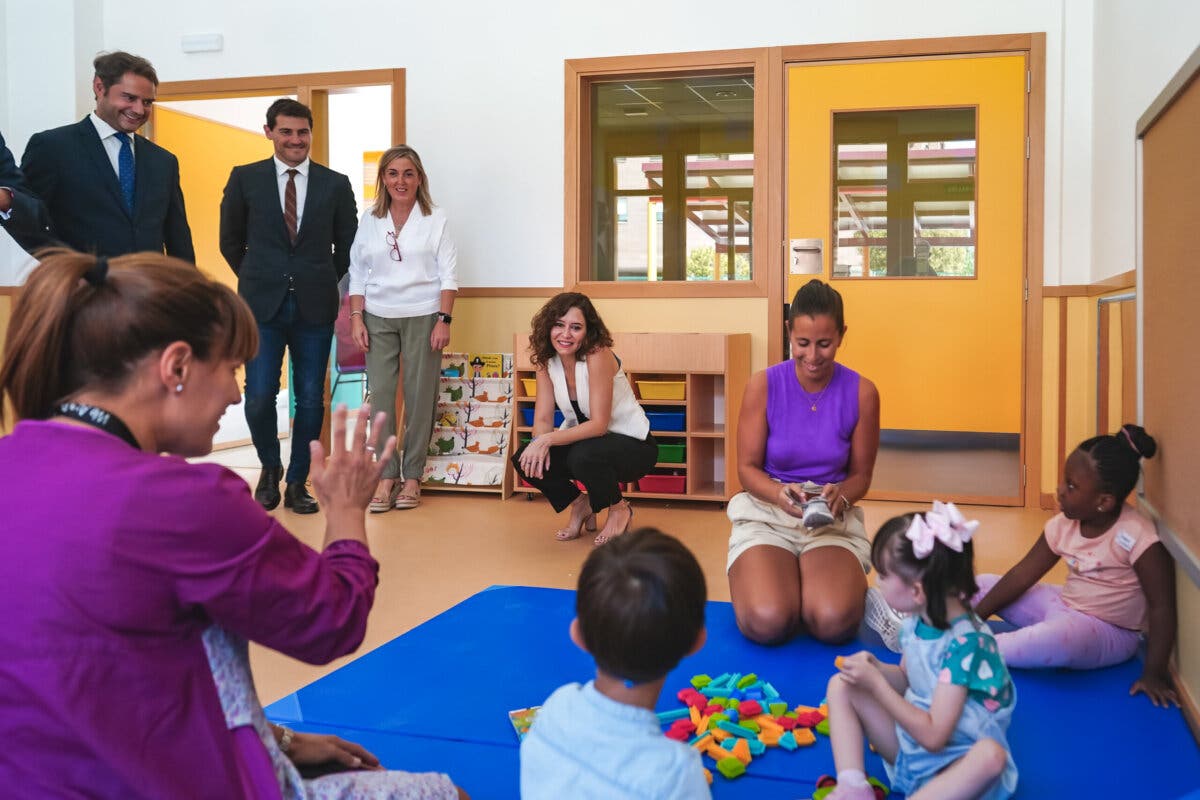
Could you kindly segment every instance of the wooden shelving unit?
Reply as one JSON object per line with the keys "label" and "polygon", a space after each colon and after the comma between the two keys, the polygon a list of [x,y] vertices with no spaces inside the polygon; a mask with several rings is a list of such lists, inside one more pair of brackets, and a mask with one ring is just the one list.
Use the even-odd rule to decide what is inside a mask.
{"label": "wooden shelving unit", "polygon": [[[626,497],[725,502],[739,489],[736,473],[735,449],[737,421],[744,389],[750,374],[750,334],[684,333],[614,333],[613,351],[618,355],[640,402],[647,411],[682,412],[684,419],[683,431],[651,430],[659,445],[684,445],[684,459],[679,463],[664,461],[657,464],[654,473],[683,476],[683,492],[643,491],[631,486],[625,490]],[[514,334],[514,412],[511,453],[518,451],[521,437],[531,435],[531,426],[524,421],[523,410],[533,408],[535,400],[521,379],[532,379],[535,375],[527,350],[528,333]],[[638,381],[683,382],[684,400],[665,400],[644,398]],[[502,488],[505,497],[525,492],[510,464]]]}

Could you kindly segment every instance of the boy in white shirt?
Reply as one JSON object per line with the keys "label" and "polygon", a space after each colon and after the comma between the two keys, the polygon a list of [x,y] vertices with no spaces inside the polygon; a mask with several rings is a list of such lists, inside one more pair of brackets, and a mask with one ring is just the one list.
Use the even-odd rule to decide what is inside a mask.
{"label": "boy in white shirt", "polygon": [[578,581],[575,618],[570,625],[571,640],[596,660],[596,678],[585,685],[571,683],[559,688],[546,700],[521,746],[521,797],[525,800],[572,798],[605,800],[677,798],[689,800],[711,797],[698,750],[664,736],[654,709],[668,673],[686,656],[697,652],[705,643],[706,582],[695,557],[677,539],[648,527],[617,537],[594,550],[585,562]]}

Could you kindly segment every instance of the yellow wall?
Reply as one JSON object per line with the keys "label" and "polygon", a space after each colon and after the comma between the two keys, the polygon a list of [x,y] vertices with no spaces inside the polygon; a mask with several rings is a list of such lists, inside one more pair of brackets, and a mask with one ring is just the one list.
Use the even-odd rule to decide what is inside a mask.
{"label": "yellow wall", "polygon": [[155,111],[154,138],[157,143],[176,154],[180,161],[181,183],[196,253],[197,264],[204,273],[236,289],[236,278],[220,254],[218,245],[219,227],[219,207],[223,191],[232,167],[268,158],[272,152],[271,142],[261,135],[159,106]]}
{"label": "yellow wall", "polygon": [[1022,280],[1024,272],[1025,60],[1022,56],[806,65],[789,68],[788,90],[787,238],[818,238],[826,242],[824,274],[830,276],[833,196],[830,158],[833,151],[831,113],[843,110],[978,106],[978,277],[974,279],[834,279],[833,284],[844,295],[849,335],[840,359],[872,379],[881,391],[883,428],[1015,433],[1021,431],[1022,391]]}
{"label": "yellow wall", "polygon": [[[726,299],[673,299],[668,301],[644,299],[605,299],[596,301],[596,307],[610,330],[624,332],[676,332],[751,333],[751,370],[763,369],[767,364],[767,342],[764,329],[767,316],[766,298],[730,298]],[[458,299],[455,305],[450,348],[457,351],[480,352],[494,351],[511,352],[514,332],[528,332],[531,318],[547,298],[543,297],[466,297]]]}

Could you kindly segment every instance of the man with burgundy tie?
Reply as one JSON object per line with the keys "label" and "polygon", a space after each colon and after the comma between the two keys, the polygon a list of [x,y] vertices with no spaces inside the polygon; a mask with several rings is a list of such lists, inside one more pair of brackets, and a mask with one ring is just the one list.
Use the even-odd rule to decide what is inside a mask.
{"label": "man with burgundy tie", "polygon": [[[238,290],[252,310],[259,326],[259,353],[246,364],[245,415],[262,468],[254,497],[269,511],[280,503],[279,480],[285,479],[284,505],[299,514],[316,513],[318,504],[305,488],[310,464],[309,443],[320,437],[324,414],[324,388],[335,319],[339,308],[338,282],[348,270],[350,249],[357,227],[357,207],[348,177],[309,160],[313,119],[311,109],[296,100],[281,97],[268,108],[264,133],[274,146],[273,158],[233,168],[225,188],[220,211],[220,251],[238,278]],[[285,349],[290,353],[295,407],[289,466],[284,477],[277,434],[276,404]]]}
{"label": "man with burgundy tie", "polygon": [[139,251],[163,252],[190,262],[195,261],[191,232],[187,222],[176,156],[136,133],[149,118],[159,82],[153,66],[147,59],[119,51],[97,55],[92,88],[96,103],[95,110],[80,122],[38,133],[29,139],[21,163],[27,187],[44,202],[49,214],[51,237],[77,250],[111,257]]}

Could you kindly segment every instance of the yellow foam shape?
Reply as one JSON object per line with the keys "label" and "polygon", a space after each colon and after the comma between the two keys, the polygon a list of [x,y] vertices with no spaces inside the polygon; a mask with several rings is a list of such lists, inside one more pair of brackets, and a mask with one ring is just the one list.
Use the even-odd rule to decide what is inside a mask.
{"label": "yellow foam shape", "polygon": [[702,733],[708,730],[711,715],[706,716],[702,714],[696,726],[697,734]]}
{"label": "yellow foam shape", "polygon": [[703,752],[713,740],[711,734],[706,734],[692,745],[691,746]]}
{"label": "yellow foam shape", "polygon": [[697,730],[700,730],[700,722],[701,718],[700,713],[695,706],[689,706],[689,713],[690,719],[696,727]]}
{"label": "yellow foam shape", "polygon": [[821,712],[825,717],[829,716],[828,708],[827,704],[823,703],[817,710]]}
{"label": "yellow foam shape", "polygon": [[761,727],[773,731],[778,731],[781,735],[784,730],[769,714],[763,714],[753,718]]}
{"label": "yellow foam shape", "polygon": [[713,781],[713,776],[710,770],[706,768],[702,767],[703,772],[705,776],[706,780],[709,785],[712,785]]}
{"label": "yellow foam shape", "polygon": [[749,765],[752,759],[747,739],[739,738],[731,752],[732,755],[740,760],[745,765]]}
{"label": "yellow foam shape", "polygon": [[815,744],[816,737],[811,728],[795,728],[792,732],[798,746],[806,746]]}
{"label": "yellow foam shape", "polygon": [[718,744],[714,742],[710,742],[705,751],[706,754],[715,761],[719,761],[730,756],[730,751],[726,750]]}
{"label": "yellow foam shape", "polygon": [[765,729],[759,733],[758,738],[764,745],[771,746],[778,746],[782,733],[769,729]]}
{"label": "yellow foam shape", "polygon": [[710,735],[718,742],[721,742],[734,735],[720,728],[714,728],[713,730],[709,731]]}
{"label": "yellow foam shape", "polygon": [[795,713],[799,714],[803,713],[807,713],[820,710],[819,708],[805,705],[799,705],[794,708]]}
{"label": "yellow foam shape", "polygon": [[844,660],[844,656],[837,656],[834,662],[835,668],[841,670],[843,666]]}

